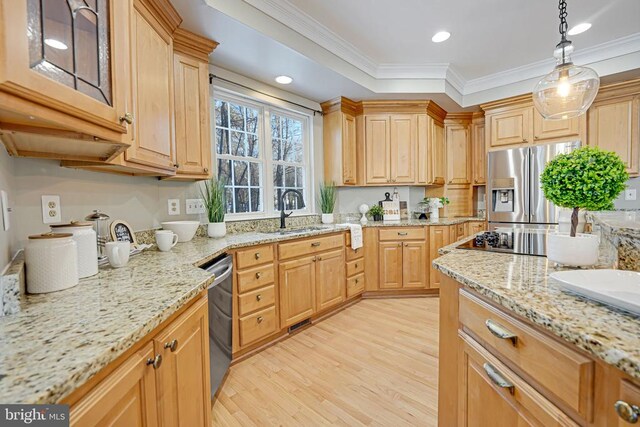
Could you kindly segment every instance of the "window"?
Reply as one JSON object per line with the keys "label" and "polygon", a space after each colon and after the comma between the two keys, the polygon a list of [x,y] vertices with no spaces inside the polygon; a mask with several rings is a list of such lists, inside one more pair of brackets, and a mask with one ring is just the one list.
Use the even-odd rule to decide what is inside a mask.
{"label": "window", "polygon": [[303,194],[304,204],[291,192],[285,196],[285,209],[302,213],[311,212],[309,205],[311,184],[309,117],[293,112],[283,110],[264,104],[254,102],[225,93],[219,95],[217,91],[214,101],[215,107],[215,155],[217,163],[217,177],[225,183],[226,193],[226,212],[233,217],[248,217],[271,216],[280,210],[280,197],[287,190],[296,190]]}

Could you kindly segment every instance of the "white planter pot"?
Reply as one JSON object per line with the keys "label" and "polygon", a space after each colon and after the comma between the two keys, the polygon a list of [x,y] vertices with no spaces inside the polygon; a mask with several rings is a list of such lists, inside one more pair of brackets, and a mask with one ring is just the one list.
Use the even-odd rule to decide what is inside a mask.
{"label": "white planter pot", "polygon": [[327,214],[323,213],[321,216],[321,222],[324,224],[333,224],[334,222],[334,214],[332,213]]}
{"label": "white planter pot", "polygon": [[430,221],[434,221],[434,222],[439,220],[439,208],[435,208],[430,210],[430,218],[429,216]]}
{"label": "white planter pot", "polygon": [[[558,231],[562,233],[570,233],[571,227],[571,221],[572,211],[564,209],[560,211],[558,217]],[[578,216],[578,222],[577,233],[584,233],[586,222],[586,210],[580,210]]]}
{"label": "white planter pot", "polygon": [[595,265],[598,261],[600,237],[592,234],[583,234],[579,233],[574,237],[570,237],[569,233],[559,233],[549,233],[547,241],[547,257],[549,261],[567,266],[583,267]]}
{"label": "white planter pot", "polygon": [[225,236],[226,234],[226,223],[224,222],[219,222],[217,223],[210,223],[208,224],[207,231],[208,237],[215,238],[220,238]]}

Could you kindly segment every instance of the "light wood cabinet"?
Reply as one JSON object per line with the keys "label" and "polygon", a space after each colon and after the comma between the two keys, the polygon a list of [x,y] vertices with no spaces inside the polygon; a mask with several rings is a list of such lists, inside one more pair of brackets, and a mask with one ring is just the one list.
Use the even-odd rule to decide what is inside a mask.
{"label": "light wood cabinet", "polygon": [[417,141],[417,120],[416,115],[410,114],[395,114],[390,116],[390,177],[392,183],[404,184],[415,183],[416,179],[416,165]]}
{"label": "light wood cabinet", "polygon": [[417,117],[417,151],[418,163],[417,184],[434,185],[443,185],[445,182],[445,175],[446,163],[445,159],[446,153],[444,131],[444,125],[426,114],[419,114]]}
{"label": "light wood cabinet", "polygon": [[640,93],[623,96],[608,98],[606,90],[600,99],[596,100],[589,110],[588,115],[589,126],[588,145],[596,146],[607,151],[612,151],[619,155],[625,164],[627,172],[632,176],[638,176],[640,169]]}
{"label": "light wood cabinet", "polygon": [[482,221],[474,221],[467,224],[469,228],[467,233],[468,237],[476,234],[487,230],[486,222]]}
{"label": "light wood cabinet", "polygon": [[496,147],[526,143],[530,143],[533,139],[533,109],[529,106],[524,107],[515,108],[496,114],[489,115],[489,147]]}
{"label": "light wood cabinet", "polygon": [[426,239],[422,241],[381,241],[379,244],[379,265],[380,290],[391,289],[408,289],[412,288],[419,289],[427,288],[428,278],[426,271],[427,259],[427,246]]}
{"label": "light wood cabinet", "polygon": [[390,161],[391,153],[391,141],[390,121],[388,115],[371,115],[365,117],[365,142],[366,184],[386,184],[391,182],[391,165]]}
{"label": "light wood cabinet", "polygon": [[449,245],[451,240],[450,233],[450,226],[429,226],[429,264],[430,280],[429,282],[430,288],[439,288],[441,284],[439,272],[432,266],[433,260],[439,257],[438,250],[443,247]]}
{"label": "light wood cabinet", "polygon": [[486,158],[485,133],[485,128],[484,117],[478,118],[474,117],[471,127],[472,162],[472,177],[473,185],[486,185],[486,175],[487,171]]}
{"label": "light wood cabinet", "polygon": [[380,282],[379,286],[381,290],[390,289],[397,289],[402,288],[403,257],[402,244],[401,242],[381,242],[379,245],[379,274]]}
{"label": "light wood cabinet", "polygon": [[286,327],[311,317],[316,311],[316,266],[315,256],[306,256],[306,257],[279,263],[279,270],[280,304],[281,326]]}
{"label": "light wood cabinet", "polygon": [[358,185],[358,165],[356,133],[356,107],[354,102],[342,97],[322,103],[323,117],[323,129],[324,171],[325,180],[334,182],[338,185]]}
{"label": "light wood cabinet", "polygon": [[316,261],[316,276],[315,281],[317,289],[316,290],[317,301],[316,305],[318,313],[319,312],[335,306],[343,302],[346,298],[345,263],[344,250],[341,249],[323,253],[317,256]]}
{"label": "light wood cabinet", "polygon": [[534,108],[533,115],[534,137],[533,135],[534,142],[539,142],[547,140],[574,139],[580,139],[582,123],[584,121],[584,117],[576,117],[564,120],[547,120],[539,113]]}
{"label": "light wood cabinet", "polygon": [[471,184],[471,152],[470,139],[468,125],[460,124],[445,124],[446,137],[445,135],[447,166],[447,184]]}
{"label": "light wood cabinet", "polygon": [[[620,380],[619,389],[617,396],[617,404],[628,405],[632,408],[635,407],[637,412],[640,411],[636,408],[640,408],[640,386],[634,384],[629,381],[622,379],[624,380]],[[618,416],[618,427],[629,427],[633,426],[633,424]]]}

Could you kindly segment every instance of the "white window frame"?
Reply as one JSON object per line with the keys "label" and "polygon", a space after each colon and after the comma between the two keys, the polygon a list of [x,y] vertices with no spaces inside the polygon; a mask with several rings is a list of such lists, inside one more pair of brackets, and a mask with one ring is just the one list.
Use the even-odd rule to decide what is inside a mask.
{"label": "white window frame", "polygon": [[210,93],[211,113],[212,156],[215,174],[218,170],[218,160],[216,134],[215,99],[216,99],[248,106],[258,111],[258,120],[259,158],[254,158],[225,155],[225,159],[245,161],[250,160],[261,164],[262,196],[263,212],[228,213],[224,215],[226,221],[234,221],[269,218],[275,218],[280,216],[280,211],[273,206],[273,200],[275,189],[273,182],[273,169],[274,163],[272,149],[271,116],[272,111],[278,115],[300,120],[303,125],[303,157],[305,208],[293,211],[293,216],[302,216],[315,214],[315,184],[313,162],[313,119],[311,115],[303,112],[286,108],[265,102],[252,97],[240,94],[215,85]]}

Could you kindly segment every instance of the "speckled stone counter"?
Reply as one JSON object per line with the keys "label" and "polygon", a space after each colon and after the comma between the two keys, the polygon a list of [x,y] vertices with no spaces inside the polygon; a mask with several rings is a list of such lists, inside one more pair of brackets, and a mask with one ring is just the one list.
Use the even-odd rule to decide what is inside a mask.
{"label": "speckled stone counter", "polygon": [[434,260],[434,266],[443,273],[507,309],[527,319],[570,343],[575,345],[636,378],[640,378],[640,317],[561,291],[556,282],[548,275],[557,270],[549,265],[545,257],[526,256],[457,249],[452,245],[444,250],[446,254]]}
{"label": "speckled stone counter", "polygon": [[607,211],[605,212],[588,212],[587,217],[588,221],[592,223],[595,232],[600,234],[603,241],[609,245],[611,249],[615,251],[615,258],[617,258],[617,268],[627,270],[640,271],[640,211]]}

